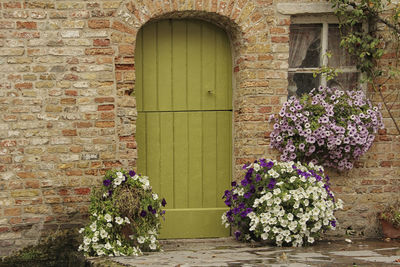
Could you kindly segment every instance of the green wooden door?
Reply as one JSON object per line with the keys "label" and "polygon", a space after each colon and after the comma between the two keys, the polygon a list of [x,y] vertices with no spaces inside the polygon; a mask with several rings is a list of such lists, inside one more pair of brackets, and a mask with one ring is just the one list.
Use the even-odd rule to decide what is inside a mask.
{"label": "green wooden door", "polygon": [[139,173],[149,176],[154,191],[167,200],[166,219],[162,226],[161,238],[191,238],[228,236],[230,231],[221,225],[221,215],[226,209],[222,199],[223,191],[230,186],[231,176],[231,122],[232,118],[231,57],[229,40],[224,31],[213,25],[200,20],[162,20],[144,26],[138,34],[136,48],[136,93],[138,113],[137,129],[138,159],[137,165]]}

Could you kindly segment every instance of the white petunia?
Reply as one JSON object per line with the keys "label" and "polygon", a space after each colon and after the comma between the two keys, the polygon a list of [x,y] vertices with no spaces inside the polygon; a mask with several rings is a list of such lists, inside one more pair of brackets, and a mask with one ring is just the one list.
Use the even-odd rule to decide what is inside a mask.
{"label": "white petunia", "polygon": [[112,248],[112,247],[108,241],[105,245],[105,248],[109,250]]}
{"label": "white petunia", "polygon": [[138,243],[141,244],[145,242],[145,238],[143,236],[139,236],[137,239]]}
{"label": "white petunia", "polygon": [[107,223],[106,226],[110,228],[112,227],[112,224],[111,223]]}
{"label": "white petunia", "polygon": [[149,247],[150,249],[155,250],[157,248],[156,244],[152,243],[149,245]]}
{"label": "white petunia", "polygon": [[125,220],[120,217],[116,217],[115,220],[117,224],[121,225],[124,221]]}
{"label": "white petunia", "polygon": [[84,240],[83,241],[85,245],[89,245],[91,243],[91,239],[88,237],[84,237]]}
{"label": "white petunia", "polygon": [[85,229],[84,228],[80,228],[79,233],[83,233]]}
{"label": "white petunia", "polygon": [[94,232],[96,231],[97,227],[96,222],[94,222],[90,225],[90,229]]}
{"label": "white petunia", "polygon": [[130,224],[130,222],[128,218],[126,216],[124,219],[125,223]]}
{"label": "white petunia", "polygon": [[97,235],[96,237],[95,235],[92,239],[92,242],[95,243],[100,240],[98,238]]}
{"label": "white petunia", "polygon": [[153,200],[157,200],[158,199],[158,195],[155,193],[153,193],[152,196]]}
{"label": "white petunia", "polygon": [[110,214],[106,214],[104,217],[104,218],[107,222],[111,222],[112,220],[112,216]]}

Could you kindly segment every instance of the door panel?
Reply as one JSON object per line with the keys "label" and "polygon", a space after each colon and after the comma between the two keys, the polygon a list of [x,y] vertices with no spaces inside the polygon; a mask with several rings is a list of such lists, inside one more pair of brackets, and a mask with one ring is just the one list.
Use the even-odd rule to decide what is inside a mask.
{"label": "door panel", "polygon": [[221,215],[226,209],[222,199],[223,192],[230,186],[231,176],[231,131],[232,112],[231,107],[231,61],[229,41],[225,33],[214,25],[202,21],[192,20],[164,20],[144,26],[138,34],[136,56],[136,64],[137,74],[136,91],[138,112],[137,129],[138,157],[137,165],[139,173],[149,176],[154,191],[167,200],[166,219],[162,226],[161,238],[184,238],[228,236],[230,231],[221,225]]}

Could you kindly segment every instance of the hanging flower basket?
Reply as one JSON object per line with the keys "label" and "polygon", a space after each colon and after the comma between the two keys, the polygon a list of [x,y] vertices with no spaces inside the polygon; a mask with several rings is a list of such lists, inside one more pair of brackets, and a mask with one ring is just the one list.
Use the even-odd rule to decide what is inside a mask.
{"label": "hanging flower basket", "polygon": [[299,100],[293,96],[284,104],[274,125],[274,129],[271,135],[271,146],[282,152],[281,161],[296,160],[306,163],[310,162],[328,167],[332,167],[341,170],[350,170],[353,166],[353,162],[358,159],[371,147],[378,129],[383,128],[382,116],[377,107],[374,107],[366,97],[363,91],[344,91],[334,88],[322,88],[314,89],[308,94],[303,95]]}

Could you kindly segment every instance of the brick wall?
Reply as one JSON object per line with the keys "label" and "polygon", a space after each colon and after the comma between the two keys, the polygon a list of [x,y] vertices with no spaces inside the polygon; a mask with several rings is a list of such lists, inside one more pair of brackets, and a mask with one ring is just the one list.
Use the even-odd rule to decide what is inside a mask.
{"label": "brick wall", "polygon": [[[269,149],[269,133],[272,127],[267,122],[269,115],[277,112],[287,96],[288,36],[290,16],[277,13],[276,4],[284,1],[260,0],[177,0],[76,1],[44,0],[9,1],[1,0],[0,5],[0,225],[0,256],[22,246],[33,243],[50,229],[73,227],[85,222],[91,186],[98,184],[107,169],[118,167],[128,168],[136,165],[137,151],[135,137],[136,127],[135,74],[134,55],[136,34],[142,25],[152,18],[181,17],[192,17],[206,19],[225,29],[232,40],[234,75],[234,164],[237,178],[241,175],[240,166],[244,163],[259,157],[277,157],[277,152]],[[388,120],[389,128],[381,134],[371,150],[350,173],[331,173],[335,189],[346,202],[345,210],[338,214],[342,224],[337,234],[343,234],[348,227],[367,237],[378,236],[375,213],[383,204],[397,196],[400,188],[400,142]]]}

